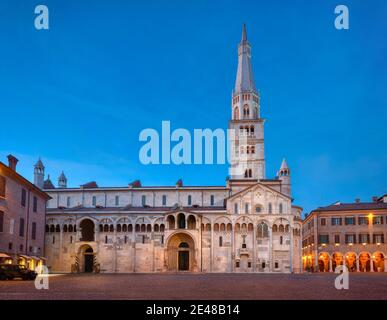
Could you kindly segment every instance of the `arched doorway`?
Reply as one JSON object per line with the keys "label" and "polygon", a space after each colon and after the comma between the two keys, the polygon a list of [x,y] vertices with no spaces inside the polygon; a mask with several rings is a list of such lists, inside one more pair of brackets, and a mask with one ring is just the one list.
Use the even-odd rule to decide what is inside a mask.
{"label": "arched doorway", "polygon": [[385,270],[384,266],[385,258],[383,253],[381,252],[375,252],[372,257],[373,262],[373,266],[374,272],[384,272]]}
{"label": "arched doorway", "polygon": [[359,256],[359,271],[362,272],[370,272],[371,268],[370,262],[371,264],[370,254],[366,252],[361,252]]}
{"label": "arched doorway", "polygon": [[93,272],[94,262],[94,256],[93,249],[90,247],[86,249],[84,253],[84,271],[85,273],[89,273]]}
{"label": "arched doorway", "polygon": [[194,241],[190,235],[185,233],[177,233],[172,235],[168,241],[166,259],[167,257],[167,267],[168,271],[195,271],[196,267],[195,246]]}
{"label": "arched doorway", "polygon": [[357,260],[356,253],[352,252],[348,252],[345,257],[346,265],[347,268],[349,272],[353,272],[357,271]]}
{"label": "arched doorway", "polygon": [[329,261],[330,257],[329,257],[328,253],[321,253],[319,257],[318,262],[319,272],[329,272]]}

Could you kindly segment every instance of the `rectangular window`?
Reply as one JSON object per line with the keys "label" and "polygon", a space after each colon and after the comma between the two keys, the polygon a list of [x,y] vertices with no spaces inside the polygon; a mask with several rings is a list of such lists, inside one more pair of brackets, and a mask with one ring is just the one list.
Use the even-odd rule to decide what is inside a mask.
{"label": "rectangular window", "polygon": [[373,224],[375,225],[379,225],[383,224],[383,217],[381,216],[377,216],[373,217]]}
{"label": "rectangular window", "polygon": [[242,246],[243,249],[246,249],[247,246],[246,243],[243,243]]}
{"label": "rectangular window", "polygon": [[275,262],[275,269],[278,269],[279,267],[279,263],[277,262]]}
{"label": "rectangular window", "polygon": [[9,242],[9,247],[8,245],[9,250],[12,250],[13,246],[13,243],[11,242]]}
{"label": "rectangular window", "polygon": [[22,251],[23,251],[24,247],[22,243],[19,247],[19,250]]}
{"label": "rectangular window", "polygon": [[238,261],[236,261],[236,268],[239,268],[240,266],[240,262]]}
{"label": "rectangular window", "polygon": [[36,222],[34,222],[32,223],[32,227],[31,236],[32,240],[36,240]]}
{"label": "rectangular window", "polygon": [[211,195],[210,199],[210,203],[212,207],[213,206],[215,202],[214,195]]}
{"label": "rectangular window", "polygon": [[249,205],[247,202],[245,205],[245,214],[248,214],[249,212]]}
{"label": "rectangular window", "polygon": [[374,234],[373,237],[373,243],[377,244],[381,244],[384,243],[384,234]]}
{"label": "rectangular window", "polygon": [[26,205],[26,190],[24,189],[22,189],[21,202],[21,206],[25,207]]}
{"label": "rectangular window", "polygon": [[4,212],[0,211],[0,232],[3,232],[4,228]]}
{"label": "rectangular window", "polygon": [[6,181],[5,177],[1,176],[0,177],[0,197],[5,198],[6,190]]}
{"label": "rectangular window", "polygon": [[234,205],[234,213],[237,214],[238,214],[238,205],[236,202]]}
{"label": "rectangular window", "polygon": [[38,200],[36,196],[34,196],[33,199],[33,212],[35,213],[37,212]]}
{"label": "rectangular window", "polygon": [[355,225],[355,218],[353,217],[345,217],[345,225]]}
{"label": "rectangular window", "polygon": [[67,201],[66,205],[68,209],[69,208],[71,207],[71,197],[67,197],[66,203]]}
{"label": "rectangular window", "polygon": [[354,234],[346,234],[345,237],[345,243],[348,244],[355,244],[356,242],[356,235]]}
{"label": "rectangular window", "polygon": [[223,238],[221,235],[219,238],[219,247],[222,247],[223,243]]}
{"label": "rectangular window", "polygon": [[362,243],[369,244],[369,234],[359,234],[359,243]]}
{"label": "rectangular window", "polygon": [[190,195],[188,195],[188,205],[191,206],[192,204],[192,196]]}
{"label": "rectangular window", "polygon": [[142,206],[145,206],[146,204],[146,196],[144,195],[142,195]]}
{"label": "rectangular window", "polygon": [[167,197],[168,196],[164,195],[162,197],[162,205],[165,206],[166,206],[167,201]]}
{"label": "rectangular window", "polygon": [[334,235],[335,244],[339,244],[340,242],[340,235]]}
{"label": "rectangular window", "polygon": [[360,217],[358,217],[358,224],[361,225],[367,225],[369,224],[369,220],[368,217],[364,216]]}
{"label": "rectangular window", "polygon": [[319,235],[319,244],[328,244],[329,242],[329,235]]}
{"label": "rectangular window", "polygon": [[248,268],[251,268],[251,262],[248,262]]}
{"label": "rectangular window", "polygon": [[10,219],[10,231],[9,231],[12,236],[14,234],[14,230],[15,220],[14,219]]}
{"label": "rectangular window", "polygon": [[342,225],[342,218],[331,218],[331,225],[333,226]]}
{"label": "rectangular window", "polygon": [[96,196],[93,196],[92,199],[92,205],[95,206],[96,206]]}
{"label": "rectangular window", "polygon": [[119,204],[119,200],[120,200],[118,195],[116,196],[115,197],[115,206],[119,206],[120,202]]}
{"label": "rectangular window", "polygon": [[23,218],[20,218],[19,233],[19,235],[20,237],[24,237],[24,224],[25,222]]}
{"label": "rectangular window", "polygon": [[326,224],[326,219],[325,218],[321,218],[320,222],[321,226],[325,226]]}

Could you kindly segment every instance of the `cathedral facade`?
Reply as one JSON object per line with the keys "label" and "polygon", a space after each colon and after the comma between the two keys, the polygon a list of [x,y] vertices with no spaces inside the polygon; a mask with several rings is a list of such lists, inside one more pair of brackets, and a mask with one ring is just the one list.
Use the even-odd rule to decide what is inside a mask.
{"label": "cathedral facade", "polygon": [[171,186],[142,186],[138,180],[124,187],[99,187],[95,181],[76,188],[68,188],[65,174],[61,174],[56,188],[49,178],[45,181],[41,161],[35,167],[35,183],[52,197],[47,203],[45,251],[50,272],[251,272],[261,273],[270,272],[288,273],[301,271],[302,262],[301,251],[302,208],[292,205],[290,169],[284,159],[275,178],[266,179],[264,149],[264,120],[260,115],[260,97],[254,82],[251,60],[251,49],[244,26],[238,49],[238,67],[236,81],[232,96],[230,128],[236,133],[230,138],[231,154],[230,175],[225,186],[185,186],[181,180]]}

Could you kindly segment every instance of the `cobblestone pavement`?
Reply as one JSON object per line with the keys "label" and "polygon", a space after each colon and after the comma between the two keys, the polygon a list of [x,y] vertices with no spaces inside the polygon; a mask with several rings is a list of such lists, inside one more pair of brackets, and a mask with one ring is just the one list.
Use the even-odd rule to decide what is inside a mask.
{"label": "cobblestone pavement", "polygon": [[0,300],[9,299],[151,299],[159,300],[164,299],[195,299],[199,300],[208,299],[230,300],[235,299],[247,300],[270,299],[294,299],[298,300],[309,299],[380,299],[387,300],[387,274],[368,273],[370,274],[350,274],[349,281],[349,290],[337,290],[334,286],[334,280],[337,274],[295,274],[291,275],[273,274],[101,274],[51,275],[49,279],[49,290],[35,290],[34,282],[17,280],[9,281],[0,281]]}

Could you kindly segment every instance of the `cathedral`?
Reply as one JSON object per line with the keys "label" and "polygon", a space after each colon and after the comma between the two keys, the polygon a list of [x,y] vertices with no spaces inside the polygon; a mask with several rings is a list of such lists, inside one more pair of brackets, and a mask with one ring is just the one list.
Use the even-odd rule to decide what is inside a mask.
{"label": "cathedral", "polygon": [[255,85],[251,60],[251,48],[244,25],[238,49],[238,65],[235,86],[232,93],[229,127],[235,133],[230,139],[230,174],[224,186],[186,186],[181,179],[171,186],[143,186],[139,179],[123,187],[99,187],[96,182],[90,182],[77,188],[67,187],[67,179],[62,171],[56,187],[49,178],[44,180],[44,164],[40,160],[35,164],[34,183],[50,195],[46,212],[45,254],[50,272],[104,272],[108,273],[155,272],[290,273],[301,272],[302,261],[301,250],[302,208],[292,204],[290,169],[284,159],[274,179],[266,178],[264,150],[264,120],[260,114],[260,96]]}

